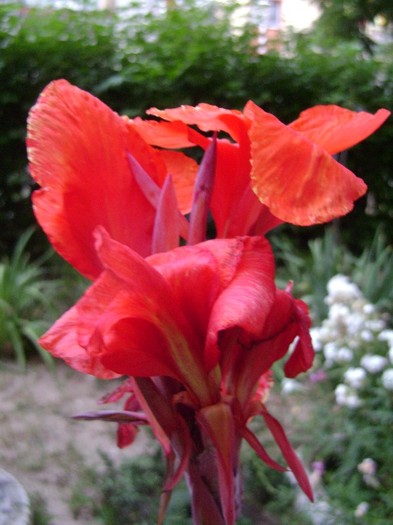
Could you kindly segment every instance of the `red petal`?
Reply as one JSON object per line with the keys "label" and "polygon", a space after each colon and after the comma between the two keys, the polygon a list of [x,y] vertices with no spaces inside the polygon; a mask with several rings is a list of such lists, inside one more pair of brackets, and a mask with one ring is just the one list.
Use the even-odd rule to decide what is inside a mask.
{"label": "red petal", "polygon": [[106,379],[111,379],[118,376],[118,374],[104,367],[97,357],[88,353],[84,347],[80,345],[79,336],[80,330],[90,330],[90,323],[82,318],[78,309],[78,304],[65,313],[39,340],[40,344],[55,357],[62,359],[71,367],[80,372],[93,375],[99,378]]}
{"label": "red petal", "polygon": [[359,112],[355,112],[335,105],[319,105],[306,110],[301,113],[299,118],[290,124],[291,129],[298,131],[331,154],[334,154],[349,148],[364,140],[381,126],[390,115],[390,111],[383,109],[378,110],[374,115],[363,111]]}
{"label": "red petal", "polygon": [[173,180],[177,198],[179,210],[184,214],[190,213],[191,208],[192,198],[195,181],[198,169],[198,165],[194,160],[179,152],[160,150],[159,153],[166,166],[168,174],[170,174]]}
{"label": "red petal", "polygon": [[299,300],[293,300],[297,319],[298,335],[299,338],[293,351],[287,362],[286,362],[284,366],[285,375],[292,378],[303,372],[307,371],[312,365],[314,357],[314,351],[311,338],[309,331],[311,325],[311,321],[308,314],[308,309],[306,304]]}
{"label": "red petal", "polygon": [[238,429],[242,436],[249,444],[257,454],[260,459],[270,467],[276,470],[281,471],[286,471],[286,468],[282,466],[272,459],[257,438],[247,427],[243,426]]}
{"label": "red petal", "polygon": [[94,248],[93,232],[97,225],[102,225],[108,230],[113,238],[130,246],[143,255],[150,254],[154,211],[134,182],[126,157],[126,151],[130,151],[154,180],[161,186],[165,176],[165,166],[152,148],[145,143],[138,133],[126,125],[125,121],[96,98],[61,79],[52,83],[44,90],[29,116],[27,144],[32,177],[43,187],[39,192],[35,192],[33,201],[37,218],[52,243],[59,253],[87,277],[95,278],[102,269]]}
{"label": "red petal", "polygon": [[188,131],[188,127],[182,122],[159,122],[151,120],[145,121],[138,117],[136,119],[126,121],[128,125],[136,130],[145,141],[149,144],[163,148],[176,149],[189,147],[195,145],[189,140]]}
{"label": "red petal", "polygon": [[180,230],[178,222],[179,215],[175,190],[170,176],[168,176],[161,191],[155,219],[153,235],[152,248],[153,253],[169,251],[179,246],[179,234]]}
{"label": "red petal", "polygon": [[208,104],[202,103],[195,107],[186,105],[175,108],[160,110],[156,108],[152,108],[147,111],[148,114],[156,116],[168,121],[179,121],[186,124],[198,126],[200,130],[205,132],[210,131],[224,131],[228,133],[238,142],[239,132],[244,125],[245,121],[243,114],[237,110],[229,110]]}
{"label": "red petal", "polygon": [[228,279],[228,283],[215,302],[210,318],[209,329],[206,346],[206,358],[208,363],[214,361],[217,350],[218,332],[238,327],[254,338],[260,337],[267,317],[273,304],[275,296],[274,273],[274,262],[269,243],[261,237],[243,237],[230,242],[217,240],[204,244],[213,249],[221,250],[221,255],[216,257],[220,259],[220,269],[223,282]]}
{"label": "red petal", "polygon": [[217,152],[217,142],[215,136],[209,147],[206,151],[202,160],[195,183],[193,195],[192,207],[190,217],[190,227],[188,241],[189,246],[206,240],[207,230],[207,223],[214,183],[215,172]]}
{"label": "red petal", "polygon": [[253,123],[250,130],[252,165],[251,179],[253,189],[261,201],[268,206],[273,215],[284,221],[303,226],[326,222],[348,213],[353,207],[353,202],[365,193],[366,187],[363,181],[337,162],[324,150],[301,134],[286,126],[274,117],[253,104],[248,102],[248,113],[253,114]]}
{"label": "red petal", "polygon": [[266,424],[280,449],[288,465],[291,469],[301,488],[310,500],[313,501],[313,495],[311,486],[307,475],[301,462],[296,454],[287,438],[284,430],[279,421],[272,416],[265,408],[261,413],[264,419]]}

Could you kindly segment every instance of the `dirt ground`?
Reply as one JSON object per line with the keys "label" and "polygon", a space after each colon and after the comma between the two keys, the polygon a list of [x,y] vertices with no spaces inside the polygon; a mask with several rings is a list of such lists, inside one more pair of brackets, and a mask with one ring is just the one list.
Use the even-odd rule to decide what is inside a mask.
{"label": "dirt ground", "polygon": [[119,450],[116,445],[116,425],[99,421],[73,421],[70,416],[99,408],[95,401],[111,390],[115,383],[99,381],[92,377],[79,374],[58,362],[55,373],[40,363],[33,364],[29,363],[27,373],[19,372],[12,364],[0,363],[0,467],[11,473],[24,487],[29,496],[37,495],[45,501],[49,513],[53,518],[51,525],[97,525],[92,519],[74,519],[68,503],[73,485],[87,466],[99,468],[102,462],[99,452],[103,451],[116,462],[141,452],[144,446],[143,434],[130,448]]}

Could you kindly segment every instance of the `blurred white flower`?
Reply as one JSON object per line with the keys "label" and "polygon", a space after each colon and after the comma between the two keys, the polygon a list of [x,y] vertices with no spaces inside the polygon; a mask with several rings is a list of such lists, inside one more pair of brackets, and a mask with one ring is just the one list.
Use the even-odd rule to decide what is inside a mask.
{"label": "blurred white flower", "polygon": [[370,458],[366,458],[358,465],[358,469],[361,474],[362,472],[363,481],[369,486],[375,488],[380,488],[380,483],[376,476],[377,469],[377,465],[375,461]]}
{"label": "blurred white flower", "polygon": [[328,293],[327,300],[327,304],[331,304],[335,302],[349,302],[358,298],[362,295],[358,287],[353,283],[352,283],[348,277],[340,274],[338,274],[329,280],[327,287]]}
{"label": "blurred white flower", "polygon": [[348,306],[339,303],[335,303],[333,304],[332,304],[329,310],[329,317],[332,321],[337,322],[344,321],[347,316],[349,315],[350,311],[348,307]]}
{"label": "blurred white flower", "polygon": [[338,384],[335,390],[335,394],[336,402],[339,406],[345,406],[352,409],[357,408],[362,405],[362,402],[355,392],[347,385],[343,384]]}
{"label": "blurred white flower", "polygon": [[361,366],[365,368],[369,372],[375,374],[381,372],[385,368],[388,363],[387,359],[385,357],[377,355],[369,355],[362,356],[361,362]]}
{"label": "blurred white flower", "polygon": [[345,347],[342,347],[337,350],[336,357],[336,362],[341,363],[345,363],[350,362],[353,358],[353,353],[349,348]]}
{"label": "blurred white flower", "polygon": [[367,376],[366,372],[363,368],[359,367],[351,367],[345,372],[344,377],[345,380],[348,385],[355,389],[361,388],[364,384]]}
{"label": "blurred white flower", "polygon": [[389,345],[389,346],[393,346],[393,330],[391,329],[386,329],[382,331],[381,331],[379,335],[378,334],[378,339],[382,341],[386,341]]}
{"label": "blurred white flower", "polygon": [[393,345],[389,348],[388,353],[389,359],[392,364],[393,364]]}
{"label": "blurred white flower", "polygon": [[385,326],[385,322],[381,319],[368,319],[365,324],[366,328],[374,332],[382,332]]}
{"label": "blurred white flower", "polygon": [[377,469],[377,465],[375,461],[373,459],[369,458],[365,458],[359,465],[358,463],[358,470],[360,473],[375,476]]}
{"label": "blurred white flower", "polygon": [[363,313],[368,316],[369,315],[375,312],[375,306],[369,303],[365,303],[363,307]]}
{"label": "blurred white flower", "polygon": [[384,387],[388,390],[389,390],[393,391],[393,368],[387,368],[383,373],[381,377],[381,380]]}
{"label": "blurred white flower", "polygon": [[357,335],[363,330],[364,324],[364,320],[363,316],[355,312],[350,315],[346,320],[346,326],[348,335]]}
{"label": "blurred white flower", "polygon": [[281,389],[284,394],[290,394],[297,391],[301,391],[303,389],[303,385],[299,382],[293,379],[288,378],[284,378],[281,383]]}
{"label": "blurred white flower", "polygon": [[329,342],[324,346],[323,353],[326,360],[330,361],[335,362],[336,360],[338,349],[335,343],[333,342]]}
{"label": "blurred white flower", "polygon": [[320,336],[320,328],[316,327],[314,327],[310,329],[310,334],[312,341],[313,347],[316,352],[321,351],[323,347]]}
{"label": "blurred white flower", "polygon": [[374,337],[371,331],[366,329],[365,329],[360,332],[360,336],[362,340],[366,342],[370,342],[373,341]]}
{"label": "blurred white flower", "polygon": [[360,518],[364,517],[367,513],[369,509],[369,504],[366,502],[361,502],[356,508],[354,514],[354,515],[356,518]]}

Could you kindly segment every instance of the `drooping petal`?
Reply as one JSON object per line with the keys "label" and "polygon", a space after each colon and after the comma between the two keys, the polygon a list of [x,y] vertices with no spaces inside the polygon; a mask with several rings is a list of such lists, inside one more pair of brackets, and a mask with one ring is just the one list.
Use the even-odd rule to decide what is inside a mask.
{"label": "drooping petal", "polygon": [[34,209],[39,222],[57,251],[83,274],[90,278],[96,278],[102,269],[94,248],[93,230],[99,225],[104,226],[113,238],[133,248],[144,256],[150,253],[153,223],[155,211],[147,201],[135,182],[125,152],[130,151],[158,185],[162,185],[166,171],[164,163],[151,147],[143,140],[135,130],[127,126],[125,121],[96,98],[61,79],[48,85],[29,114],[27,144],[31,175],[42,188],[33,195]]}
{"label": "drooping petal", "polygon": [[292,471],[301,488],[308,498],[313,502],[313,492],[308,477],[300,460],[294,451],[287,437],[283,428],[277,419],[272,416],[264,407],[261,413],[269,430],[273,436],[283,455],[288,465]]}
{"label": "drooping petal", "polygon": [[284,371],[286,376],[291,378],[295,377],[300,373],[304,372],[310,369],[312,365],[314,357],[314,351],[309,330],[311,325],[311,321],[308,313],[308,309],[305,303],[299,300],[293,300],[295,312],[296,322],[298,329],[298,339],[292,353],[284,366]]}
{"label": "drooping petal", "polygon": [[356,112],[334,105],[319,105],[303,111],[297,119],[289,125],[290,128],[301,133],[310,140],[320,146],[331,154],[335,154],[351,147],[364,140],[378,129],[390,115],[390,111],[383,109],[378,110],[374,115],[363,111]]}
{"label": "drooping petal", "polygon": [[[231,244],[227,243],[227,249],[232,249],[222,261],[226,263],[221,266],[222,275],[229,279],[228,285],[218,297],[211,312],[206,348],[206,359],[208,363],[217,358],[218,347],[217,343],[219,332],[239,327],[250,336],[257,338],[261,336],[265,323],[275,299],[274,272],[274,262],[269,243],[261,237],[246,237],[233,240]],[[212,244],[213,249],[218,248],[220,244]]]}
{"label": "drooping petal", "polygon": [[275,216],[286,222],[303,226],[326,222],[348,213],[353,207],[354,201],[363,195],[367,189],[364,182],[343,166],[338,163],[323,149],[300,133],[286,126],[273,116],[265,112],[253,103],[248,103],[246,111],[254,117],[250,131],[252,166],[251,177],[253,189],[262,203],[266,205]]}
{"label": "drooping petal", "polygon": [[62,359],[72,368],[82,373],[89,374],[102,379],[111,379],[120,376],[112,370],[105,368],[97,357],[89,354],[79,341],[79,335],[80,331],[86,331],[90,330],[90,322],[81,317],[78,307],[76,306],[66,312],[39,340],[42,347],[48,351],[55,357]]}
{"label": "drooping petal", "polygon": [[310,322],[307,307],[302,301],[296,300],[286,291],[277,290],[274,303],[264,326],[262,337],[249,348],[241,349],[238,353],[238,359],[232,379],[235,387],[237,397],[245,410],[248,400],[252,397],[262,375],[268,372],[274,364],[285,356],[292,342],[298,337],[297,346],[284,366],[286,373],[292,377],[311,368],[314,354],[309,333]]}
{"label": "drooping petal", "polygon": [[287,469],[281,465],[271,458],[263,446],[257,438],[254,433],[251,432],[248,428],[243,425],[239,425],[238,430],[242,436],[244,438],[257,454],[260,459],[270,467],[274,469],[282,472]]}

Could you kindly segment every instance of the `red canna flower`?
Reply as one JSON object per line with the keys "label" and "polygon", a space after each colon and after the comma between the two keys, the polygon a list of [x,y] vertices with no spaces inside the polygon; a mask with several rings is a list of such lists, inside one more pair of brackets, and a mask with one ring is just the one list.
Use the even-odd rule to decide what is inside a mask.
{"label": "red canna flower", "polygon": [[[216,183],[212,203],[212,210],[219,238],[246,233],[263,233],[283,221],[299,225],[308,225],[326,222],[347,213],[352,209],[354,201],[365,193],[366,185],[350,171],[333,159],[332,155],[350,147],[365,139],[384,123],[391,112],[381,108],[375,115],[364,112],[355,112],[336,106],[317,106],[303,112],[297,120],[287,127],[272,115],[267,113],[250,101],[246,105],[243,111],[229,110],[206,104],[201,104],[195,107],[187,106],[164,110],[151,109],[148,113],[174,123],[173,129],[164,122],[161,130],[157,122],[153,123],[136,120],[133,124],[148,141],[154,145],[166,147],[170,136],[172,147],[183,147],[192,143],[206,148],[207,139],[191,128],[187,134],[181,124],[195,125],[202,131],[221,131],[230,135],[234,142],[222,139],[218,145]],[[155,134],[149,129],[152,124]]]}
{"label": "red canna flower", "polygon": [[[260,237],[240,237],[233,239],[217,239],[156,254],[144,259],[128,247],[110,238],[106,231],[100,228],[96,230],[96,249],[103,271],[78,303],[61,317],[40,340],[43,347],[79,371],[106,378],[123,375],[135,378],[133,385],[123,389],[120,394],[133,390],[134,400],[122,412],[105,414],[100,417],[121,422],[120,444],[134,439],[133,426],[149,423],[167,454],[169,468],[166,489],[170,490],[184,471],[200,498],[208,489],[204,480],[204,469],[213,466],[218,477],[218,506],[211,501],[203,510],[200,499],[196,513],[215,513],[222,518],[215,523],[233,524],[236,516],[235,501],[240,441],[245,438],[265,462],[276,468],[282,468],[269,457],[257,439],[247,427],[249,420],[257,415],[264,417],[284,456],[306,493],[311,497],[311,490],[302,466],[293,451],[280,425],[266,410],[263,399],[268,389],[271,365],[285,355],[291,342],[298,336],[298,346],[287,362],[286,369],[290,377],[311,367],[313,353],[308,332],[309,322],[304,302],[293,300],[289,293],[277,291],[274,284],[274,261],[268,242]],[[204,456],[209,442],[215,453],[208,463]],[[180,467],[174,469],[174,459],[177,455]],[[195,438],[195,428],[200,429]]]}
{"label": "red canna flower", "polygon": [[[302,464],[292,448],[280,423],[267,410],[266,403],[272,380],[271,367],[292,349],[283,369],[288,378],[310,369],[313,358],[307,305],[291,296],[291,290],[277,291],[274,281],[274,260],[268,241],[261,235],[282,221],[305,225],[327,221],[348,212],[365,190],[365,184],[330,156],[370,135],[388,117],[388,112],[356,113],[333,106],[311,108],[288,127],[250,101],[242,112],[204,105],[149,112],[165,120],[161,122],[123,119],[96,98],[64,81],[53,82],[45,89],[29,116],[27,143],[32,176],[41,187],[32,195],[36,217],[57,251],[79,271],[94,281],[83,297],[54,324],[40,340],[42,346],[80,372],[107,379],[127,376],[125,383],[101,401],[105,403],[127,397],[124,409],[87,413],[81,418],[118,421],[118,445],[131,444],[140,425],[150,425],[167,458],[167,474],[157,523],[162,524],[172,489],[184,473],[191,491],[194,525],[234,525],[239,506],[239,448],[244,438],[262,460],[272,467],[283,470],[268,454],[249,426],[250,419],[261,416],[304,492],[312,499],[312,492]],[[206,151],[200,166],[176,149],[198,145]],[[207,217],[211,209],[219,238],[205,241]],[[223,131],[229,138],[216,138]],[[180,237],[187,245],[178,247]],[[204,133],[214,131],[212,139]]]}

